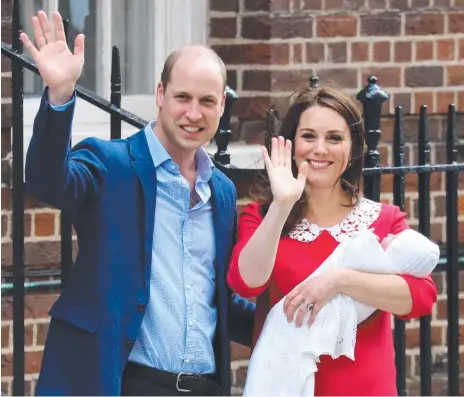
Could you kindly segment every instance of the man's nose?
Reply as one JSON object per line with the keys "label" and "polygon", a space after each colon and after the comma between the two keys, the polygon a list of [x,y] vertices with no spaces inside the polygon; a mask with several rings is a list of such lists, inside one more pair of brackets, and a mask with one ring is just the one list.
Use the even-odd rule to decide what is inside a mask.
{"label": "man's nose", "polygon": [[195,122],[199,121],[202,117],[201,107],[200,107],[198,103],[194,102],[193,102],[191,103],[190,103],[189,107],[186,113],[187,118],[192,121]]}

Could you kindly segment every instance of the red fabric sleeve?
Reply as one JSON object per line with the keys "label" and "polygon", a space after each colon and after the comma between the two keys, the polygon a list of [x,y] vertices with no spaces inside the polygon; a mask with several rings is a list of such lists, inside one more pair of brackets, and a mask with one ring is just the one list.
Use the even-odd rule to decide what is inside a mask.
{"label": "red fabric sleeve", "polygon": [[251,203],[245,207],[240,217],[238,222],[237,241],[232,251],[231,259],[227,277],[227,282],[230,288],[244,298],[249,298],[257,296],[263,293],[267,286],[269,281],[264,285],[256,288],[252,288],[247,285],[241,276],[238,265],[238,260],[242,250],[254,233],[262,221],[262,217],[259,211],[259,203]]}
{"label": "red fabric sleeve", "polygon": [[[436,286],[432,279],[431,275],[425,278],[419,278],[408,275],[400,275],[407,283],[411,293],[412,299],[412,310],[408,315],[402,316],[395,316],[403,320],[407,320],[430,314],[432,311],[433,306],[437,300],[437,291]],[[397,234],[404,230],[410,228],[405,219],[406,214],[397,207],[395,207],[390,234]]]}

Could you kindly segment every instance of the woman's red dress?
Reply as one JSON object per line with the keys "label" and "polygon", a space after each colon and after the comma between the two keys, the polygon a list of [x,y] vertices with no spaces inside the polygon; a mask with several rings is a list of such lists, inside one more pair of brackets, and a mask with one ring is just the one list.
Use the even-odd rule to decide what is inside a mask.
{"label": "woman's red dress", "polygon": [[[392,326],[392,317],[389,313],[378,311],[363,323],[359,325],[355,350],[355,362],[343,356],[334,360],[327,356],[322,356],[316,375],[315,396],[381,395],[386,396],[397,395]],[[312,241],[299,241],[286,235],[280,240],[273,272],[267,284],[259,288],[249,288],[242,279],[238,267],[238,259],[241,251],[262,221],[258,204],[252,203],[245,208],[239,220],[237,243],[233,250],[232,257],[227,279],[230,287],[243,297],[251,297],[260,296],[269,285],[270,308],[319,267],[334,250],[339,243],[333,228],[321,229],[311,236]],[[361,220],[359,227],[368,226],[374,229],[375,233],[381,240],[389,234],[397,234],[408,227],[404,214],[396,206],[385,204],[377,204],[364,199],[367,204],[377,205],[379,209],[375,218]],[[436,287],[430,276],[422,279],[402,274],[412,293],[413,305],[411,313],[401,319],[409,319],[430,314],[437,297]],[[348,226],[340,224],[336,233],[345,233]],[[262,327],[264,317],[258,321],[257,327]],[[351,213],[351,221],[356,213]],[[362,221],[370,224],[362,225]]]}

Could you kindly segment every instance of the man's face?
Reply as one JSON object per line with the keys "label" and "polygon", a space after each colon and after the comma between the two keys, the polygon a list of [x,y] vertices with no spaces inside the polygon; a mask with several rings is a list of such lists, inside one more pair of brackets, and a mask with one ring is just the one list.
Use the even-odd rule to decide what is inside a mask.
{"label": "man's face", "polygon": [[188,155],[195,151],[212,138],[217,130],[220,118],[222,116],[225,98],[224,89],[224,83],[219,65],[213,60],[206,56],[194,56],[190,54],[183,54],[176,62],[171,73],[171,78],[165,89],[160,82],[157,89],[156,102],[160,110],[158,119],[161,129],[157,130],[158,137],[171,155]]}

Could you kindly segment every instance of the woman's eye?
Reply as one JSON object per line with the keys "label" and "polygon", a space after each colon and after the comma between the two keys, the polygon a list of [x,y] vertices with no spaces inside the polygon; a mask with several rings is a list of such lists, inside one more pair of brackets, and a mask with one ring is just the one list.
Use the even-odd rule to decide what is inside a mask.
{"label": "woman's eye", "polygon": [[335,135],[334,135],[329,138],[331,141],[338,142],[342,141],[342,137]]}
{"label": "woman's eye", "polygon": [[312,139],[314,138],[314,134],[307,133],[302,136],[304,139]]}

